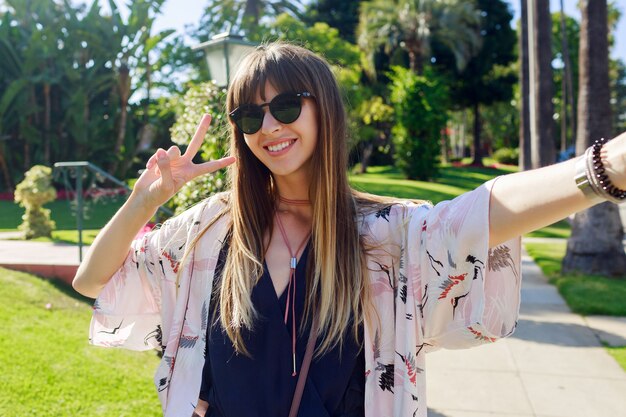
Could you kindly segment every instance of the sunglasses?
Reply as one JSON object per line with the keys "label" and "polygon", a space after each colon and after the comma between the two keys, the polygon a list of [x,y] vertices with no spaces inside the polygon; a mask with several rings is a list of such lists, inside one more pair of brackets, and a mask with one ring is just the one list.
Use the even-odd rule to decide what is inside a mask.
{"label": "sunglasses", "polygon": [[276,96],[269,102],[264,103],[260,105],[252,104],[244,104],[238,107],[229,114],[230,118],[241,131],[246,134],[253,134],[257,132],[261,129],[265,113],[263,107],[268,106],[270,112],[275,119],[281,123],[288,124],[295,122],[301,114],[303,98],[313,98],[313,94],[306,92],[300,93],[283,93]]}

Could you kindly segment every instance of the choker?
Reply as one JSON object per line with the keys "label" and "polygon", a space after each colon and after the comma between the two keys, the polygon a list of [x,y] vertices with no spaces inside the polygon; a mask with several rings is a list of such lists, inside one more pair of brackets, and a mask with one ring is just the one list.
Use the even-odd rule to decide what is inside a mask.
{"label": "choker", "polygon": [[310,200],[306,200],[288,199],[283,197],[279,195],[279,201],[287,205],[296,206],[306,206],[311,205],[311,204]]}

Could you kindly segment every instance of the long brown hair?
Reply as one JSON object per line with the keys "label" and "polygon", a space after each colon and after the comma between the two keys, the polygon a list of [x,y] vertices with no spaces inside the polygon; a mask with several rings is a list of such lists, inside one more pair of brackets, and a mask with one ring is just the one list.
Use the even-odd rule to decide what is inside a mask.
{"label": "long brown hair", "polygon": [[[242,62],[230,85],[227,97],[227,109],[229,113],[241,104],[254,102],[257,93],[265,101],[264,88],[268,82],[279,92],[309,92],[314,96],[317,109],[318,137],[317,145],[311,159],[311,183],[309,189],[312,206],[312,237],[307,274],[307,294],[302,329],[315,313],[319,323],[318,335],[324,335],[317,354],[323,354],[337,345],[341,346],[348,329],[358,338],[358,330],[370,309],[365,308],[369,303],[364,243],[359,235],[357,207],[370,209],[391,203],[391,199],[358,193],[350,188],[347,175],[347,161],[346,118],[339,87],[330,67],[324,59],[304,48],[283,41],[260,46]],[[219,291],[219,321],[238,352],[248,354],[242,338],[242,328],[252,329],[257,314],[251,299],[252,290],[262,275],[265,250],[263,238],[266,231],[272,230],[277,194],[270,170],[260,162],[248,148],[240,131],[232,123],[230,153],[237,158],[237,163],[229,167],[229,179],[232,188],[224,212],[228,212],[232,219],[229,251],[223,271]]]}

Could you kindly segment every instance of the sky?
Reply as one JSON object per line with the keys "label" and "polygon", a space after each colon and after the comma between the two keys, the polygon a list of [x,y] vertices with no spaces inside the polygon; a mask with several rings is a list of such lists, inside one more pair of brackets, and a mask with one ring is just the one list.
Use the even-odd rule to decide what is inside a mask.
{"label": "sky", "polygon": [[[204,6],[207,4],[207,0],[166,0],[162,9],[162,14],[157,17],[154,26],[154,30],[175,29],[182,35],[186,24],[197,25],[202,15]],[[612,58],[620,58],[626,63],[626,0],[615,0],[623,15],[618,24],[616,36],[616,42],[611,52]],[[563,0],[566,14],[570,15],[580,21],[580,13],[577,7],[578,0]],[[509,0],[508,2],[514,14],[514,23],[520,18],[520,0]],[[550,0],[550,7],[552,12],[560,11],[560,4],[559,0]],[[118,5],[125,2],[121,0],[118,0]],[[104,8],[105,0],[101,0]],[[308,4],[308,0],[303,1]],[[81,0],[74,0],[78,2]]]}

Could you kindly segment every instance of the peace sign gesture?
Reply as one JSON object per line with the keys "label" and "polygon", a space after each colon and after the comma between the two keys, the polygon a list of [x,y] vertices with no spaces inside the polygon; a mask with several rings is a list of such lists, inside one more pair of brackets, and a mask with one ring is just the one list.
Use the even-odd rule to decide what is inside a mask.
{"label": "peace sign gesture", "polygon": [[160,147],[148,161],[145,170],[135,184],[133,192],[141,201],[144,207],[155,209],[166,202],[187,182],[199,176],[214,172],[235,162],[235,157],[227,157],[212,161],[196,164],[192,162],[202,143],[211,121],[211,117],[207,114],[202,119],[192,139],[183,155],[177,146],[172,146],[166,151]]}

